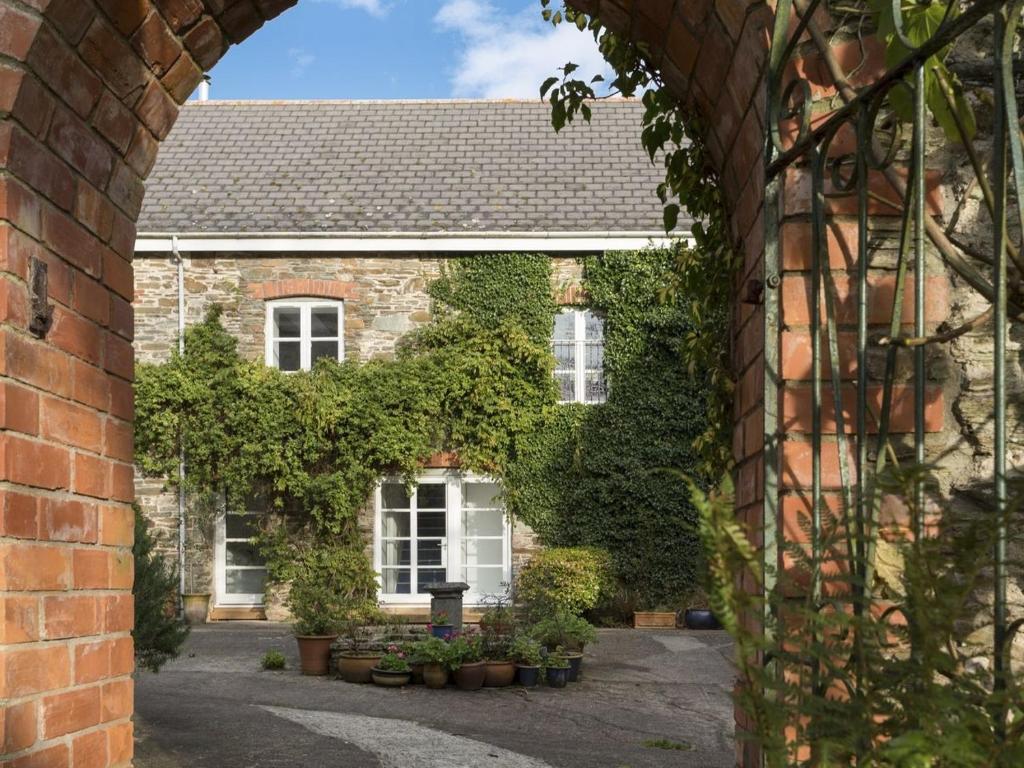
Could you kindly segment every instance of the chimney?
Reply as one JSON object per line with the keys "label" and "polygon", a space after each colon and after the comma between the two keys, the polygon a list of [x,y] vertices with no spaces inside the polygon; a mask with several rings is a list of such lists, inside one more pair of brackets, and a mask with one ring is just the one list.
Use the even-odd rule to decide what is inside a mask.
{"label": "chimney", "polygon": [[197,92],[197,100],[201,102],[206,102],[210,100],[210,76],[204,75],[202,82],[199,84]]}

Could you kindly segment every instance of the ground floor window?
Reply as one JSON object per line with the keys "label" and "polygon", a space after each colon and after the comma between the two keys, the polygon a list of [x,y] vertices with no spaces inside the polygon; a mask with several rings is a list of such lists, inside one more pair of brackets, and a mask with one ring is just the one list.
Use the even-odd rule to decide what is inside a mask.
{"label": "ground floor window", "polygon": [[263,604],[267,574],[266,561],[250,541],[256,533],[263,513],[258,511],[227,512],[219,516],[216,527],[215,570],[217,592],[216,599],[219,606],[250,606]]}
{"label": "ground floor window", "polygon": [[375,568],[380,573],[382,601],[396,604],[429,602],[429,584],[446,581],[464,581],[471,586],[465,600],[473,603],[505,592],[511,575],[510,529],[500,497],[500,487],[493,481],[456,472],[439,472],[423,475],[410,491],[399,477],[381,482],[376,495],[376,516],[374,550]]}

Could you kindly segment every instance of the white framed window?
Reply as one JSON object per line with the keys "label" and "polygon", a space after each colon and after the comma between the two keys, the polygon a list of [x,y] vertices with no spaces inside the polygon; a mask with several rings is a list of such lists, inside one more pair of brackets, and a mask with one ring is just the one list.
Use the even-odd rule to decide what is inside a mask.
{"label": "white framed window", "polygon": [[552,350],[556,360],[555,377],[560,389],[559,401],[563,403],[604,403],[607,398],[607,387],[603,369],[604,347],[604,319],[590,310],[566,309],[556,315],[552,345]]}
{"label": "white framed window", "polygon": [[[226,511],[222,509],[215,522],[215,558],[216,604],[222,606],[254,606],[263,604],[268,571],[265,560],[250,540],[258,531],[259,522],[265,513],[251,509],[240,511]],[[252,508],[256,504],[247,504]]]}
{"label": "white framed window", "polygon": [[410,493],[402,478],[386,478],[377,486],[373,566],[380,575],[381,601],[392,604],[421,604],[430,602],[429,585],[439,582],[464,581],[471,586],[465,596],[466,604],[479,604],[489,597],[506,593],[511,576],[511,527],[500,499],[500,486],[491,479],[455,471],[431,470],[423,472]]}
{"label": "white framed window", "polygon": [[266,327],[266,364],[284,371],[310,370],[317,359],[325,357],[340,361],[344,359],[344,302],[321,299],[283,299],[267,302]]}

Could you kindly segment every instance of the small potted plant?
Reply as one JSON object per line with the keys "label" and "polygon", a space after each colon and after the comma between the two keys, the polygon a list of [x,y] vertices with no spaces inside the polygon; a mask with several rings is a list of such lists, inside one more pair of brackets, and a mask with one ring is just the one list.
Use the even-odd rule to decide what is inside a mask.
{"label": "small potted plant", "polygon": [[345,682],[360,684],[372,683],[372,670],[377,667],[383,655],[381,651],[369,649],[368,644],[370,628],[380,620],[379,612],[368,610],[351,612],[342,625],[342,636],[347,640],[346,649],[339,654],[338,665],[338,673]]}
{"label": "small potted plant", "polygon": [[558,647],[548,654],[545,665],[547,682],[550,687],[557,688],[564,688],[569,680],[570,672],[570,661],[565,655],[562,647]]}
{"label": "small potted plant", "polygon": [[301,672],[305,675],[326,675],[330,668],[330,646],[337,637],[342,618],[339,614],[337,596],[329,586],[313,577],[310,572],[301,572],[292,584],[288,599],[288,604],[294,618],[294,631],[299,651]]}
{"label": "small potted plant", "polygon": [[687,607],[683,616],[683,623],[687,628],[695,630],[708,630],[721,629],[721,625],[710,609],[707,594],[701,589],[694,589],[687,598]]}
{"label": "small potted plant", "polygon": [[533,631],[535,638],[549,650],[558,647],[562,657],[568,661],[571,670],[569,678],[570,682],[578,682],[582,666],[583,651],[586,646],[597,641],[596,629],[583,618],[564,611],[555,611],[535,624]]}
{"label": "small potted plant", "polygon": [[516,668],[510,652],[510,644],[514,630],[514,617],[511,610],[504,601],[500,601],[497,605],[485,612],[480,621],[486,670],[484,686],[489,687],[506,687],[514,682],[516,675]]}
{"label": "small potted plant", "polygon": [[398,645],[390,644],[387,648],[385,653],[372,670],[372,679],[375,684],[386,687],[399,687],[409,684],[411,677],[411,667],[406,654]]}
{"label": "small potted plant", "polygon": [[483,686],[486,675],[486,665],[483,659],[482,643],[478,635],[462,634],[452,638],[449,644],[451,649],[453,674],[456,685],[462,690],[478,690]]}
{"label": "small potted plant", "polygon": [[445,611],[439,611],[431,615],[431,620],[428,628],[433,636],[445,640],[450,638],[453,633],[453,625],[450,620],[449,614]]}
{"label": "small potted plant", "polygon": [[430,636],[414,644],[412,651],[412,657],[415,663],[423,665],[423,681],[428,688],[443,689],[447,683],[453,663],[452,649],[449,643],[437,637]]}
{"label": "small potted plant", "polygon": [[516,636],[510,645],[509,653],[514,660],[520,685],[530,688],[535,687],[538,683],[544,661],[541,644],[527,635],[520,634]]}

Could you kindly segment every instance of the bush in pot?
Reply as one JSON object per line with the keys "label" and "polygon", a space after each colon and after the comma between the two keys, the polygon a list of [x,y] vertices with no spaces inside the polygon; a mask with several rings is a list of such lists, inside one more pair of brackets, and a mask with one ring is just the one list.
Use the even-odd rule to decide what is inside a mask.
{"label": "bush in pot", "polygon": [[481,637],[471,634],[459,634],[449,642],[451,653],[453,674],[456,685],[462,690],[476,690],[482,687],[486,676],[486,665],[483,659],[483,651]]}
{"label": "bush in pot", "polygon": [[536,622],[532,631],[533,637],[548,649],[558,648],[562,657],[568,661],[571,669],[570,678],[571,682],[577,682],[579,678],[585,646],[597,641],[597,634],[595,628],[583,618],[564,611],[555,611]]}
{"label": "bush in pot", "polygon": [[549,686],[555,688],[564,688],[569,680],[571,670],[570,661],[564,653],[562,648],[558,647],[552,652],[548,654],[545,665],[547,681]]}
{"label": "bush in pot", "polygon": [[294,628],[304,662],[302,666],[304,674],[326,674],[329,667],[330,646],[340,629],[352,615],[362,611],[376,610],[377,578],[362,548],[362,544],[318,529],[311,523],[297,530],[291,529],[282,521],[269,521],[256,537],[258,547],[266,559],[271,584],[290,584],[286,604],[294,618]]}
{"label": "bush in pot", "polygon": [[372,679],[375,684],[386,687],[400,687],[409,683],[411,678],[411,667],[406,653],[397,645],[392,644],[387,647],[386,652],[380,659],[377,664],[372,670]]}
{"label": "bush in pot", "polygon": [[342,636],[345,641],[345,649],[339,653],[338,664],[338,673],[345,682],[364,684],[372,682],[372,671],[381,659],[383,652],[369,647],[370,636],[373,627],[385,623],[386,618],[377,608],[364,608],[350,612],[342,625]]}
{"label": "bush in pot", "polygon": [[451,644],[435,636],[430,636],[414,644],[411,651],[412,664],[423,664],[423,680],[428,688],[439,689],[445,687],[454,662]]}
{"label": "bush in pot", "polygon": [[506,687],[514,682],[516,675],[516,668],[510,652],[510,647],[515,627],[515,618],[512,610],[504,600],[499,600],[496,606],[487,610],[480,619],[484,657],[486,664],[485,687]]}
{"label": "bush in pot", "polygon": [[525,687],[536,687],[544,664],[543,650],[539,642],[525,634],[520,634],[513,639],[510,645],[509,652],[516,665],[517,674],[519,683]]}

